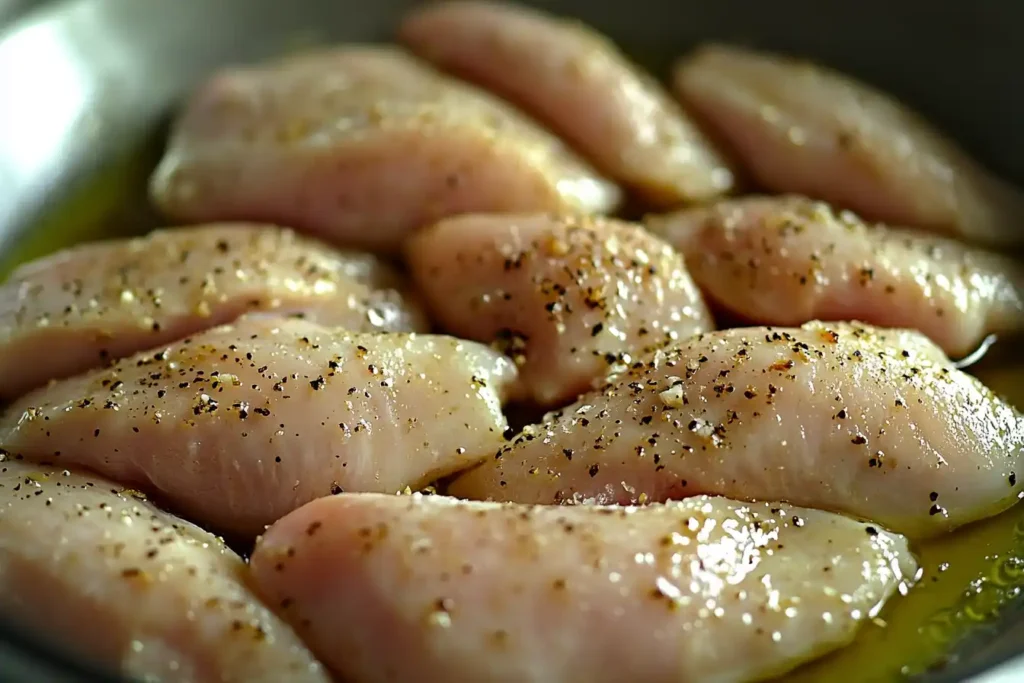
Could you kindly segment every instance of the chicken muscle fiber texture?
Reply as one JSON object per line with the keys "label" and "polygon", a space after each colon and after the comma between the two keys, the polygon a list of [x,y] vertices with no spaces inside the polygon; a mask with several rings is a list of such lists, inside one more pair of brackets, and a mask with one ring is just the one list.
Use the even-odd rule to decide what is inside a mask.
{"label": "chicken muscle fiber texture", "polygon": [[850,212],[834,212],[827,204],[796,196],[780,197],[749,197],[645,219],[651,229],[684,254],[689,271],[711,299],[755,324],[798,325],[813,320],[860,320],[871,325],[919,329],[952,356],[962,356],[974,351],[989,333],[1016,333],[1024,329],[1024,269],[1012,259],[919,232],[868,225]]}
{"label": "chicken muscle fiber texture", "polygon": [[166,213],[186,221],[239,219],[280,221],[343,245],[394,251],[407,232],[449,215],[472,211],[543,211],[602,212],[615,209],[621,192],[597,174],[554,136],[488,93],[444,76],[396,47],[352,46],[312,52],[261,65],[227,69],[213,76],[192,96],[172,135],[170,145],[150,184],[154,200]]}
{"label": "chicken muscle fiber texture", "polygon": [[462,497],[533,503],[583,502],[630,503],[663,500],[704,493],[754,500],[777,500],[850,514],[914,537],[929,537],[1003,510],[1020,498],[1024,428],[1021,415],[972,377],[952,367],[940,350],[921,336],[908,331],[886,331],[858,325],[809,323],[802,328],[743,328],[715,332],[652,354],[609,382],[604,390],[580,397],[578,402],[527,428],[493,458],[457,479],[448,491]]}
{"label": "chicken muscle fiber texture", "polygon": [[932,126],[891,97],[835,71],[800,60],[721,45],[709,45],[679,63],[675,72],[675,87],[682,100],[727,142],[759,184],[772,192],[793,192],[823,199],[859,213],[869,220],[924,229],[991,245],[1024,245],[1024,194],[987,171]]}
{"label": "chicken muscle fiber texture", "polygon": [[248,567],[221,540],[191,524],[163,512],[133,493],[99,477],[9,461],[0,463],[0,604],[6,617],[51,639],[54,645],[138,680],[172,682],[218,681],[223,683],[264,682],[328,683],[331,679],[290,628],[270,612],[249,589]]}
{"label": "chicken muscle fiber texture", "polygon": [[266,225],[220,224],[155,231],[146,237],[83,244],[21,266],[0,289],[0,400],[10,400],[54,378],[62,379],[135,353],[235,319],[244,313],[258,311],[283,315],[296,314],[313,321],[360,331],[418,331],[426,329],[426,319],[401,290],[398,273],[372,255],[331,249],[324,244],[297,236],[289,229]]}
{"label": "chicken muscle fiber texture", "polygon": [[488,348],[449,337],[395,333],[363,334],[327,329],[308,322],[258,318],[207,331],[180,342],[122,360],[112,367],[67,380],[23,397],[0,418],[0,447],[30,460],[82,466],[160,497],[184,516],[228,534],[253,534],[312,498],[343,490],[395,493],[407,486],[418,487],[471,465],[494,453],[504,441],[506,425],[500,403],[516,376],[514,364]]}
{"label": "chicken muscle fiber texture", "polygon": [[837,515],[778,504],[745,504],[721,498],[699,497],[676,503],[639,508],[525,506],[464,502],[438,497],[353,494],[317,500],[276,523],[257,546],[251,564],[258,589],[299,630],[314,651],[345,680],[515,683],[657,681],[739,683],[785,672],[805,660],[849,643],[861,621],[875,614],[890,595],[912,581],[917,569],[904,538]]}
{"label": "chicken muscle fiber texture", "polygon": [[435,318],[448,333],[483,342],[495,342],[520,365],[521,377],[534,402],[545,407],[560,405],[601,384],[613,369],[629,362],[632,354],[711,329],[714,325],[679,254],[638,225],[604,218],[574,218],[539,215],[469,215],[445,220],[415,235],[407,244],[406,253],[414,281]]}
{"label": "chicken muscle fiber texture", "polygon": [[532,9],[496,2],[439,2],[413,12],[401,25],[398,37],[414,51],[444,69],[502,95],[546,123],[612,177],[635,189],[647,199],[663,206],[712,199],[732,189],[733,176],[724,159],[659,84],[636,67],[611,41],[575,21],[564,20]]}

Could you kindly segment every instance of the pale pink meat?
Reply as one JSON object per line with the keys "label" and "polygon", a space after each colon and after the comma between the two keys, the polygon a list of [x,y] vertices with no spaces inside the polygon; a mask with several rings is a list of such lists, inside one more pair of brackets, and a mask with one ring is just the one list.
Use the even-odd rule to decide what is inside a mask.
{"label": "pale pink meat", "polygon": [[919,334],[846,323],[810,323],[800,328],[739,328],[710,333],[641,358],[600,390],[528,427],[497,455],[459,477],[448,489],[453,496],[527,503],[642,503],[713,493],[743,500],[781,500],[874,521],[913,538],[929,538],[1009,508],[1021,497],[1024,479],[1024,417],[971,376],[952,367],[940,350]]}
{"label": "pale pink meat", "polygon": [[529,398],[542,407],[560,406],[600,384],[608,374],[649,349],[713,329],[711,318],[679,254],[639,225],[605,218],[564,217],[531,214],[527,215],[468,215],[447,219],[419,233],[406,244],[406,256],[414,283],[436,321],[450,334],[495,345],[516,360]]}
{"label": "pale pink meat", "polygon": [[712,301],[753,324],[797,325],[813,320],[858,320],[878,326],[917,329],[954,357],[962,357],[974,351],[989,334],[1011,336],[1024,330],[1024,270],[1015,259],[917,231],[867,224],[850,212],[834,210],[827,204],[798,196],[753,196],[644,219],[650,229],[685,255],[687,267],[702,290]]}
{"label": "pale pink meat", "polygon": [[835,71],[792,58],[721,45],[709,45],[680,61],[674,73],[675,88],[681,99],[728,143],[746,170],[768,191],[805,194],[857,212],[869,220],[923,229],[979,243],[1004,246],[1024,244],[1024,194],[991,174],[931,125],[890,96]]}
{"label": "pale pink meat", "polygon": [[188,522],[160,510],[138,493],[97,476],[33,464],[8,461],[0,463],[0,608],[6,618],[50,640],[55,646],[133,680],[175,683],[329,683],[331,678],[295,633],[254,595],[247,566],[222,540]]}
{"label": "pale pink meat", "polygon": [[731,190],[734,178],[727,162],[658,82],[636,67],[611,41],[578,22],[553,16],[536,9],[500,2],[462,0],[434,3],[410,13],[399,28],[399,39],[424,58],[442,68],[507,98],[551,127],[609,175],[658,205],[667,206],[710,200]]}
{"label": "pale pink meat", "polygon": [[743,683],[787,671],[802,662],[850,642],[862,621],[876,614],[889,597],[913,582],[917,567],[903,537],[834,514],[771,503],[748,504],[721,498],[700,497],[646,508],[556,507],[462,502],[439,497],[348,494],[312,502],[276,523],[257,546],[251,561],[256,586],[343,681],[420,681],[424,683],[618,683],[630,681]]}
{"label": "pale pink meat", "polygon": [[174,129],[167,151],[151,181],[151,193],[157,205],[173,218],[187,222],[239,219],[282,222],[337,244],[393,252],[406,234],[441,217],[471,211],[541,211],[606,212],[616,208],[620,193],[550,133],[491,95],[438,73],[396,47],[350,46],[320,50],[259,65],[222,69],[193,93]]}
{"label": "pale pink meat", "polygon": [[507,424],[500,407],[512,390],[516,375],[514,363],[480,344],[441,336],[394,333],[355,333],[306,322],[262,317],[206,331],[185,340],[137,354],[106,368],[65,380],[24,396],[0,414],[0,447],[11,456],[66,466],[82,466],[151,494],[190,519],[224,533],[253,536],[287,512],[315,498],[344,490],[390,493],[423,486],[488,458],[502,445]]}
{"label": "pale pink meat", "polygon": [[216,224],[159,230],[143,237],[83,244],[21,266],[0,288],[0,401],[12,399],[53,379],[62,379],[115,360],[233,320],[246,312],[295,317],[357,331],[422,331],[428,328],[426,319],[395,270],[371,254],[337,250],[274,225]]}

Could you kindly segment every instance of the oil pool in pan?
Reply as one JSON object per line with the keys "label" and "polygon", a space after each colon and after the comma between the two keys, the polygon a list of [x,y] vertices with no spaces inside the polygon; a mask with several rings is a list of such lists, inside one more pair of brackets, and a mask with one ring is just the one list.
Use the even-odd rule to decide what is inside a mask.
{"label": "oil pool in pan", "polygon": [[[1000,515],[961,529],[949,535],[914,546],[923,571],[922,579],[907,596],[891,602],[878,618],[863,625],[852,645],[801,667],[781,680],[787,683],[812,683],[858,672],[856,680],[896,680],[942,666],[960,642],[984,635],[1007,610],[1012,608],[1024,589],[1024,506],[1019,505]],[[149,173],[159,154],[160,145],[152,144],[107,167],[60,206],[53,207],[7,255],[0,256],[0,282],[19,264],[81,241],[143,233],[157,225],[149,207],[141,202]],[[1024,367],[1015,371],[987,360],[972,369],[991,389],[1008,397],[1019,409],[1024,409]]]}

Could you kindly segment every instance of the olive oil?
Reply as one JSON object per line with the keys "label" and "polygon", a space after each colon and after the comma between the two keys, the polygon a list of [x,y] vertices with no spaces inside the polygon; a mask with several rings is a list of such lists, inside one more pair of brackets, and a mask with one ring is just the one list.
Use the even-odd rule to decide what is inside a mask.
{"label": "olive oil", "polygon": [[[920,582],[904,597],[892,600],[879,619],[861,629],[852,645],[806,665],[784,679],[788,683],[807,683],[824,680],[893,681],[938,667],[966,640],[985,632],[1024,591],[1024,505],[1017,505],[1001,515],[963,528],[950,535],[914,547],[923,572]],[[975,373],[994,391],[1006,397],[1018,408],[1024,409],[1024,367],[1017,369],[982,367]]]}
{"label": "olive oil", "polygon": [[[894,597],[880,617],[862,627],[851,646],[809,663],[782,679],[787,683],[808,683],[826,680],[873,681],[897,681],[942,664],[962,641],[985,631],[1024,592],[1024,504],[1002,514],[914,548],[923,570],[921,580],[906,597]],[[134,154],[95,177],[32,228],[11,253],[0,257],[0,278],[6,278],[17,265],[81,241],[140,234],[158,225],[145,202],[145,180],[152,165],[153,152]],[[977,374],[996,391],[1024,410],[1024,366],[1017,370],[983,366]]]}
{"label": "olive oil", "polygon": [[149,171],[154,166],[162,147],[154,140],[150,140],[142,147],[133,151],[109,166],[75,189],[27,230],[8,253],[0,254],[0,281],[4,281],[18,265],[81,242],[143,234],[157,226],[157,219],[146,199]]}

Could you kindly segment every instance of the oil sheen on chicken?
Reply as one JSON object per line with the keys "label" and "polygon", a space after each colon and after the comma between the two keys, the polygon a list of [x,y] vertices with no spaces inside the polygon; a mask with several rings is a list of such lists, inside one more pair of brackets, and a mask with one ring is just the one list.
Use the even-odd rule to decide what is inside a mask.
{"label": "oil sheen on chicken", "polygon": [[1023,241],[1024,194],[991,174],[933,127],[897,101],[871,87],[829,69],[795,59],[719,45],[710,45],[681,61],[675,71],[675,87],[682,100],[726,142],[758,184],[770,191],[799,193],[833,202],[839,207],[855,211],[869,220],[924,229],[986,245],[1022,245]]}
{"label": "oil sheen on chicken", "polygon": [[732,189],[733,175],[724,159],[657,82],[637,68],[611,41],[577,22],[558,18],[533,9],[496,2],[463,1],[434,3],[413,12],[400,27],[399,38],[420,56],[448,71],[502,95],[551,127],[614,179],[635,190],[647,200],[665,206],[710,200]]}
{"label": "oil sheen on chicken", "polygon": [[695,497],[681,502],[638,508],[532,506],[465,502],[439,497],[348,494],[312,502],[275,524],[258,545],[251,562],[256,586],[342,679],[370,683],[401,680],[446,683],[619,683],[629,681],[739,683],[777,674],[851,641],[860,623],[875,615],[889,597],[915,580],[916,564],[903,537],[830,513],[770,503],[747,504],[722,498]]}
{"label": "oil sheen on chicken", "polygon": [[83,244],[21,266],[0,289],[0,400],[10,400],[53,379],[61,379],[208,328],[227,323],[247,312],[291,315],[356,331],[423,331],[428,326],[422,312],[402,289],[398,273],[372,255],[336,250],[284,228],[263,225],[221,224],[160,230],[145,237]]}
{"label": "oil sheen on chicken", "polygon": [[754,324],[797,325],[813,320],[860,320],[873,325],[918,329],[954,357],[971,354],[990,333],[1011,334],[1024,330],[1024,269],[1012,258],[964,246],[959,242],[919,232],[865,224],[854,213],[834,211],[829,205],[798,196],[769,197],[753,196],[645,219],[650,228],[685,255],[687,266],[704,292],[718,304]]}
{"label": "oil sheen on chicken", "polygon": [[667,500],[706,492],[746,500],[780,500],[874,520],[895,531],[919,538],[936,535],[1010,507],[1019,497],[1024,482],[1018,482],[1024,445],[1024,418],[974,378],[952,367],[937,347],[911,331],[889,332],[859,325],[810,323],[801,328],[742,328],[710,333],[643,358],[601,390],[527,428],[492,459],[460,477],[448,490],[461,497],[532,503],[630,503]]}
{"label": "oil sheen on chicken", "polygon": [[422,486],[467,467],[494,453],[503,444],[506,423],[500,407],[516,377],[514,363],[483,346],[449,337],[392,333],[353,333],[321,327],[305,321],[243,318],[235,325],[216,328],[180,342],[129,357],[111,367],[69,379],[25,396],[0,416],[0,446],[14,456],[66,466],[83,466],[156,495],[193,521],[226,533],[254,536],[279,517],[314,498],[345,490],[392,493]]}
{"label": "oil sheen on chicken", "polygon": [[0,464],[0,607],[6,617],[88,660],[141,681],[245,683],[328,683],[331,679],[291,629],[262,604],[249,587],[248,567],[221,540],[193,525],[160,510],[136,493],[98,477],[8,460]]}
{"label": "oil sheen on chicken", "polygon": [[417,234],[405,246],[412,277],[435,319],[450,334],[483,342],[494,342],[516,360],[531,400],[546,408],[562,405],[603,383],[608,374],[645,350],[712,329],[714,324],[680,256],[665,243],[635,224],[603,218],[575,218],[540,215],[469,215],[447,219]]}
{"label": "oil sheen on chicken", "polygon": [[156,204],[172,217],[185,221],[248,219],[281,222],[344,245],[394,251],[406,233],[448,215],[469,211],[604,211],[613,209],[619,200],[619,189],[599,176],[559,140],[496,98],[434,71],[395,47],[350,46],[320,50],[261,65],[231,68],[215,74],[192,96],[175,128],[166,154],[152,178],[151,191]]}

